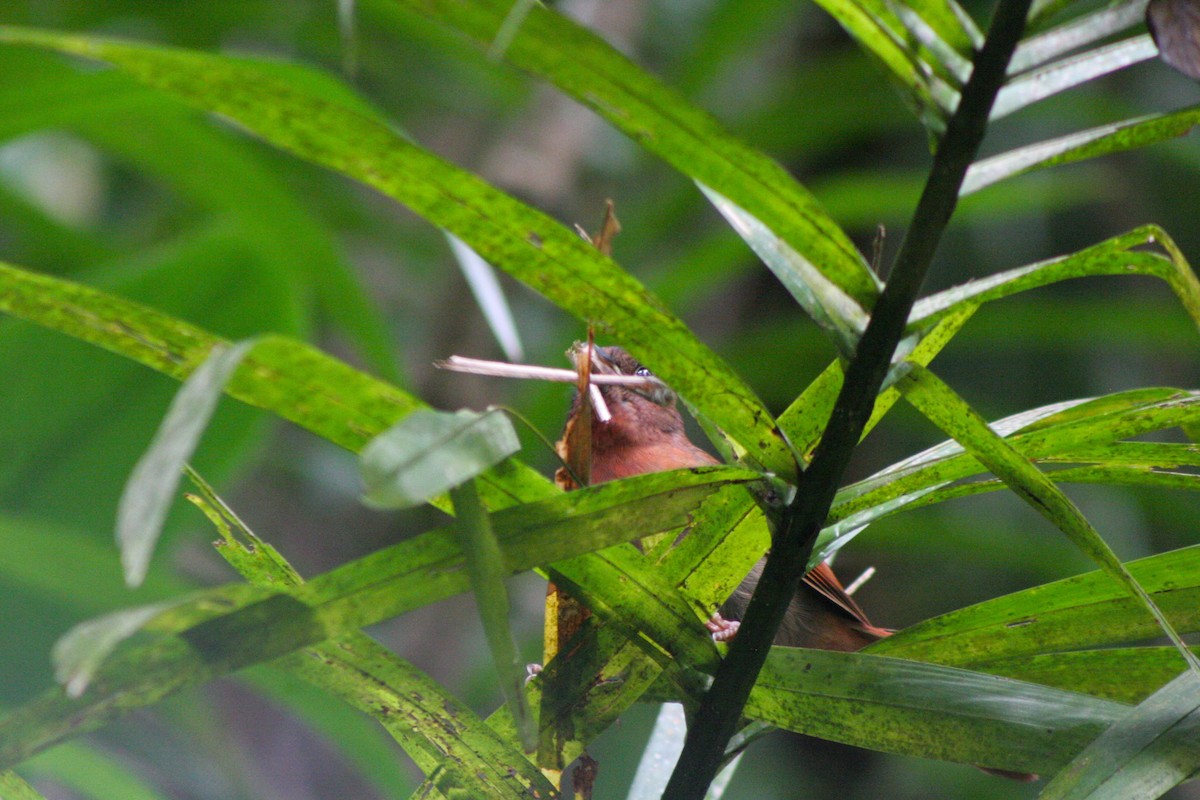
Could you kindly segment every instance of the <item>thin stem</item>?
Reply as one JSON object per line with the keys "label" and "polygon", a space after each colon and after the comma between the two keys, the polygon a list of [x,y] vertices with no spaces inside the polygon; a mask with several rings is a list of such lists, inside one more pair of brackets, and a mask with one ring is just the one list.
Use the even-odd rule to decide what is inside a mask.
{"label": "thin stem", "polygon": [[715,774],[795,589],[854,448],[866,424],[913,305],[945,229],[956,206],[959,188],[986,132],[989,111],[1004,80],[1007,65],[1023,31],[1031,0],[1001,0],[986,40],[933,161],[930,174],[888,280],[847,369],[845,382],[809,468],[801,475],[794,500],[779,514],[772,549],[737,636],[690,726],[683,751],[663,797],[667,800],[702,800]]}

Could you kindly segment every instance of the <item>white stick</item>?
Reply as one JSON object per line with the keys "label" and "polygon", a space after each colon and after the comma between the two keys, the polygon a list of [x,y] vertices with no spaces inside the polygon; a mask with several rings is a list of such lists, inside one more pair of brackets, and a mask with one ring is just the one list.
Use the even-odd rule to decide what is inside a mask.
{"label": "white stick", "polygon": [[876,570],[873,566],[869,567],[845,588],[846,595],[852,595],[874,575]]}
{"label": "white stick", "polygon": [[[434,362],[435,367],[451,371],[491,376],[524,379],[533,379],[569,383],[576,383],[579,377],[574,370],[530,365],[522,365],[464,357],[455,355],[443,361]],[[639,388],[656,388],[663,385],[659,379],[651,376],[645,376],[592,373],[590,382],[601,385],[621,385]]]}
{"label": "white stick", "polygon": [[589,394],[593,409],[597,419],[602,423],[607,423],[613,418],[610,412],[599,388],[594,382],[589,385]]}

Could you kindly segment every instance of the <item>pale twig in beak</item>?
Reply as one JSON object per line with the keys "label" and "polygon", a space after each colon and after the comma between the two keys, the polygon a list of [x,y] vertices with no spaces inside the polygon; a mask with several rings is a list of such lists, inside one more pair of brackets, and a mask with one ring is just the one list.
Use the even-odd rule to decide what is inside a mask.
{"label": "pale twig in beak", "polygon": [[[594,382],[594,378],[605,373],[607,366],[599,356],[589,333],[589,339],[587,345],[577,342],[569,349],[568,354],[575,366],[580,381],[587,381],[588,394],[595,419],[602,423],[608,423],[613,418],[598,385]],[[588,360],[586,371],[581,360],[586,352]]]}
{"label": "pale twig in beak", "polygon": [[596,418],[603,423],[611,421],[612,417],[598,385],[594,383],[589,383],[589,395]]}
{"label": "pale twig in beak", "polygon": [[[529,365],[521,365],[459,356],[455,355],[441,361],[435,361],[433,366],[444,370],[495,377],[542,380],[555,382],[574,383],[579,379],[575,370]],[[652,389],[664,386],[658,378],[651,376],[641,376],[593,372],[591,377],[592,383],[602,385],[621,385],[633,388]]]}

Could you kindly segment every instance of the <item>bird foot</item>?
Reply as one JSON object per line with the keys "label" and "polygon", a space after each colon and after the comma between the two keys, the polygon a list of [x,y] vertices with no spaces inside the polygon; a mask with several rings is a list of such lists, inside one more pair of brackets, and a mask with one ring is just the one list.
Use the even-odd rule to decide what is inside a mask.
{"label": "bird foot", "polygon": [[728,642],[734,639],[740,627],[740,622],[736,620],[727,620],[718,612],[714,612],[710,620],[705,623],[705,627],[711,634],[714,641],[721,642]]}

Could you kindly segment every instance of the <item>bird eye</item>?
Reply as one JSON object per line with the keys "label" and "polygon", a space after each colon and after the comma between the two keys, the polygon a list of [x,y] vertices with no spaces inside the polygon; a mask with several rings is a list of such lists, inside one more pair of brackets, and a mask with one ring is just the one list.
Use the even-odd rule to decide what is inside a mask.
{"label": "bird eye", "polygon": [[639,366],[635,371],[634,375],[641,377],[649,377],[654,374],[647,368],[643,366]]}

